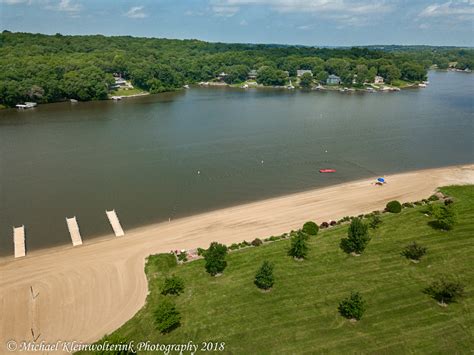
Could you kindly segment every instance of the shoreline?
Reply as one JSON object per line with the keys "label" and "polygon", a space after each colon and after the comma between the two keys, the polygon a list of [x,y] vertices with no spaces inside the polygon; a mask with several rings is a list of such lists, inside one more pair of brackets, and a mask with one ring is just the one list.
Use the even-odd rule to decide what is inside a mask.
{"label": "shoreline", "polygon": [[[305,194],[318,192],[318,191],[333,188],[344,187],[344,185],[353,184],[370,181],[374,182],[379,175],[373,176],[338,183],[321,187],[317,187],[282,195],[279,195],[258,200],[235,204],[206,211],[199,212],[189,215],[175,218],[168,221],[163,221],[136,226],[129,229],[124,229],[126,236],[130,234],[142,233],[152,229],[168,226],[172,223],[181,222],[188,220],[202,217],[219,212],[223,212],[237,208],[242,207],[242,208],[258,204],[271,203],[276,200],[283,199],[293,199]],[[70,241],[63,244],[43,247],[30,251],[27,250],[26,259],[40,256],[46,254],[59,252],[74,249]],[[96,234],[85,239],[80,247],[92,246],[100,243],[112,241],[116,238],[111,228],[108,234]],[[464,167],[472,167],[474,170],[474,163],[470,164],[465,164],[414,170],[395,173],[381,176],[396,176],[413,173],[422,173],[437,170]],[[0,255],[0,267],[7,262],[16,261],[13,254],[9,255]],[[28,244],[28,236],[26,236],[26,244]],[[430,196],[423,196],[420,198],[426,198]],[[345,216],[336,217],[335,219],[340,218]],[[415,201],[406,201],[410,203]],[[474,179],[471,183],[474,184]]]}
{"label": "shoreline", "polygon": [[[144,268],[146,256],[176,249],[189,249],[208,246],[214,240],[227,244],[277,235],[300,227],[308,220],[314,220],[319,223],[349,215],[356,215],[383,208],[389,200],[397,199],[401,202],[414,201],[429,197],[439,186],[458,184],[474,184],[474,164],[468,164],[387,175],[387,184],[381,187],[373,185],[375,178],[368,178],[226,208],[165,222],[140,227],[126,231],[124,237],[102,236],[90,241],[79,247],[61,246],[38,250],[21,259],[14,259],[10,256],[0,258],[0,292],[2,320],[0,326],[0,340],[2,344],[11,339],[19,341],[31,339],[31,327],[46,342],[73,340],[92,343],[126,323],[144,304],[148,291]],[[38,297],[32,298],[31,288]]]}

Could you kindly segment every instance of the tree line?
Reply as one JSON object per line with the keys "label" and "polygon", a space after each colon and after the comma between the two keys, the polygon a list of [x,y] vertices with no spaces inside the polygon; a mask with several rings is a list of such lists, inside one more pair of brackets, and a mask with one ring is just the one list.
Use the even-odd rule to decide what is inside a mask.
{"label": "tree line", "polygon": [[75,99],[83,101],[105,99],[114,80],[113,73],[131,81],[135,87],[154,93],[176,90],[184,85],[212,80],[221,72],[227,72],[226,83],[238,83],[244,81],[250,70],[258,70],[257,82],[270,86],[286,84],[289,78],[295,77],[298,69],[311,69],[316,79],[323,81],[331,74],[338,75],[344,85],[360,85],[380,74],[389,83],[399,80],[420,81],[425,79],[429,67],[434,64],[443,67],[446,62],[456,62],[464,68],[472,68],[474,51],[467,49],[403,49],[387,51],[375,48],[326,48],[241,44],[210,43],[197,40],[176,40],[152,38],[137,38],[128,36],[108,37],[100,35],[81,36],[49,35],[3,31],[0,36],[0,104],[11,106],[24,101],[32,101],[43,103]]}

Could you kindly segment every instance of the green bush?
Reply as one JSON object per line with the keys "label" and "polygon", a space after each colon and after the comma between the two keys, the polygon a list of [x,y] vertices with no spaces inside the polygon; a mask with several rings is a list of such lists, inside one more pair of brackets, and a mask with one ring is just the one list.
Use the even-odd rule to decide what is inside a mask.
{"label": "green bush", "polygon": [[456,301],[456,300],[464,295],[464,285],[457,281],[452,281],[442,277],[441,279],[432,283],[429,287],[425,289],[425,293],[429,294],[433,298],[443,305],[451,303]]}
{"label": "green bush", "polygon": [[164,296],[169,294],[174,295],[178,295],[184,291],[184,281],[180,278],[176,276],[173,275],[173,276],[165,278],[164,283],[161,288],[161,292]]}
{"label": "green bush", "polygon": [[213,276],[223,272],[227,265],[225,258],[227,254],[227,248],[226,246],[216,242],[212,242],[208,250],[204,254],[205,264],[205,268],[207,272]]}
{"label": "green bush", "polygon": [[341,239],[340,245],[341,249],[347,253],[354,253],[361,254],[365,249],[371,238],[368,234],[368,226],[361,221],[361,220],[357,218],[352,220],[348,230],[348,237]]}
{"label": "green bush", "polygon": [[353,319],[360,320],[365,312],[365,303],[363,300],[361,295],[357,292],[352,292],[350,296],[339,303],[338,309],[340,314],[344,317],[349,319]]}
{"label": "green bush", "polygon": [[382,224],[382,221],[379,215],[372,215],[372,216],[369,221],[369,226],[370,228],[375,230],[376,229]]}
{"label": "green bush", "polygon": [[393,213],[400,213],[402,209],[400,202],[396,201],[391,201],[387,203],[386,207],[386,211]]}
{"label": "green bush", "polygon": [[288,252],[288,255],[293,257],[296,259],[303,259],[307,256],[308,250],[307,239],[307,235],[301,231],[298,231],[296,235],[292,237],[291,242],[291,246]]}
{"label": "green bush", "polygon": [[197,250],[197,255],[199,256],[203,256],[203,255],[205,251],[205,249],[198,247]]}
{"label": "green bush", "polygon": [[431,223],[432,226],[438,229],[447,230],[447,231],[453,229],[454,225],[455,225],[457,220],[455,212],[451,206],[451,205],[446,206],[440,205],[442,206],[438,206],[430,211],[434,219]]}
{"label": "green bush", "polygon": [[412,208],[414,207],[413,203],[407,202],[406,202],[402,204],[402,207],[407,208]]}
{"label": "green bush", "polygon": [[158,330],[162,333],[167,333],[178,327],[180,324],[181,317],[174,303],[168,299],[163,299],[156,308],[154,312],[154,316],[155,324]]}
{"label": "green bush", "polygon": [[438,201],[439,199],[440,198],[436,195],[435,194],[431,195],[428,199],[428,200],[433,202],[434,201]]}
{"label": "green bush", "polygon": [[257,287],[264,290],[268,290],[271,289],[274,283],[273,268],[273,264],[267,261],[264,261],[262,265],[257,272],[255,278],[254,282]]}
{"label": "green bush", "polygon": [[263,243],[263,241],[261,239],[258,238],[254,239],[251,243],[252,245],[256,247],[262,245]]}
{"label": "green bush", "polygon": [[231,250],[236,250],[240,248],[240,244],[234,243],[228,248]]}
{"label": "green bush", "polygon": [[178,260],[182,262],[186,262],[188,260],[187,257],[187,253],[184,251],[180,252],[177,256]]}
{"label": "green bush", "polygon": [[302,229],[304,233],[305,233],[312,236],[316,236],[319,230],[319,229],[318,225],[315,222],[309,221],[304,224]]}
{"label": "green bush", "polygon": [[240,247],[242,248],[247,247],[251,245],[250,243],[244,240],[244,241],[240,243]]}
{"label": "green bush", "polygon": [[415,242],[414,242],[405,247],[405,248],[402,253],[402,255],[409,259],[414,260],[420,260],[422,256],[423,256],[427,253],[427,248],[420,245]]}

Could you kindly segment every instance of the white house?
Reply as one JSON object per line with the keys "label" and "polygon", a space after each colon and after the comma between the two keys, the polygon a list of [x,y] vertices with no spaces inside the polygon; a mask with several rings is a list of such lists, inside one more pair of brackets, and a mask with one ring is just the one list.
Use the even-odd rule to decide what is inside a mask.
{"label": "white house", "polygon": [[374,80],[374,84],[384,84],[384,78],[380,76],[376,75],[378,76],[375,76]]}

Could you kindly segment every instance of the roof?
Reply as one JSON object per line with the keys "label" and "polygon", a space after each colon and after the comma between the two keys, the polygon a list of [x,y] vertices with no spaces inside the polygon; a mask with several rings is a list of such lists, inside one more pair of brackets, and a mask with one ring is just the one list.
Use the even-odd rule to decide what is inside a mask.
{"label": "roof", "polygon": [[328,79],[340,79],[340,77],[332,74],[331,73],[328,77]]}

